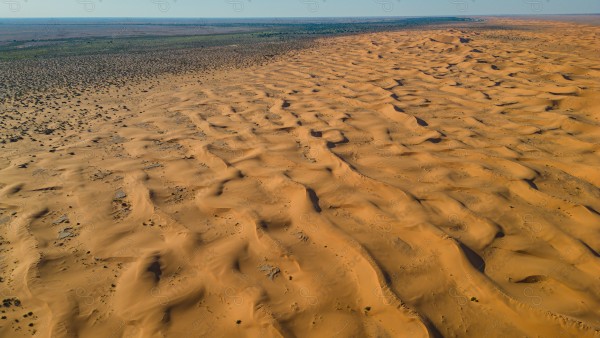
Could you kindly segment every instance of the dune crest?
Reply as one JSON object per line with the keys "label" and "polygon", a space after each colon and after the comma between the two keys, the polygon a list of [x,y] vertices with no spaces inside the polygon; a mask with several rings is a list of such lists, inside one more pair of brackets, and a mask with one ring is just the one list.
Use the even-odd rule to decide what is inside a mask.
{"label": "dune crest", "polygon": [[600,329],[600,146],[600,28],[564,23],[553,25],[532,22],[530,30],[460,29],[430,29],[369,34],[320,40],[319,45],[261,66],[212,74],[166,77],[150,84],[81,97],[81,107],[100,115],[83,119],[69,112],[70,101],[52,118],[57,130],[39,137],[39,142],[25,141],[4,144],[0,165],[0,220],[4,274],[0,289],[7,305],[2,335],[151,337],[212,335],[280,337],[297,336],[390,336],[394,337],[493,336],[595,337]]}

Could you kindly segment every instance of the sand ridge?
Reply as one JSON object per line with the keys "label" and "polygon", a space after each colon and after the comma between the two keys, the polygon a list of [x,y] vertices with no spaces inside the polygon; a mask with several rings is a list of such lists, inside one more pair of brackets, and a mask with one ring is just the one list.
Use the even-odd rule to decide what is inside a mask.
{"label": "sand ridge", "polygon": [[[600,335],[600,174],[600,107],[599,28],[565,23],[530,22],[528,30],[431,29],[357,35],[320,40],[319,47],[295,53],[264,66],[215,74],[210,77],[171,77],[139,87],[86,97],[80,105],[101,115],[39,139],[44,147],[23,141],[4,145],[0,174],[0,212],[4,298],[17,297],[21,305],[7,307],[1,335],[140,337],[187,336],[390,336],[394,337],[465,336],[592,337]],[[59,109],[55,123],[76,118]],[[509,25],[512,21],[498,18],[497,24]]]}

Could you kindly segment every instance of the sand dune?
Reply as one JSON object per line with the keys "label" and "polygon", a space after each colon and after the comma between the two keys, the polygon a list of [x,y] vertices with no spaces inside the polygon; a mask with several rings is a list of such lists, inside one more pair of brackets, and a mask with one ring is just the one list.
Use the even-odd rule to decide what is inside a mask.
{"label": "sand dune", "polygon": [[[468,29],[433,29],[357,35],[320,40],[317,47],[286,56],[266,65],[212,74],[172,77],[103,93],[86,93],[77,107],[71,99],[42,114],[32,107],[19,109],[21,118],[53,130],[37,139],[4,144],[0,161],[1,289],[4,302],[1,336],[191,337],[195,336],[330,337],[376,336],[403,337],[449,336],[592,337],[600,335],[600,65],[600,28],[563,23],[519,22],[520,30]],[[513,22],[498,19],[494,24],[509,25]]]}

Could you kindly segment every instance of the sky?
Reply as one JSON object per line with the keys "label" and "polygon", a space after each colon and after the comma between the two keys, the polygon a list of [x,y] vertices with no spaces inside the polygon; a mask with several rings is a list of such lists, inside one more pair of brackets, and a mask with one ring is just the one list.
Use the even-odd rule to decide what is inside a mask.
{"label": "sky", "polygon": [[168,17],[217,18],[240,17],[322,17],[409,16],[497,15],[504,14],[585,14],[600,13],[600,0],[0,0],[0,17],[5,18],[40,17]]}

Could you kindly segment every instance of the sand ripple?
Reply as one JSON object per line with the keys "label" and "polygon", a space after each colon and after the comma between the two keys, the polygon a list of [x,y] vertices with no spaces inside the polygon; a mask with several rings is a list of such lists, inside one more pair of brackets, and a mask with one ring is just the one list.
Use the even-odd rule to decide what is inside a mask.
{"label": "sand ripple", "polygon": [[22,306],[7,306],[2,335],[83,336],[241,336],[474,336],[595,336],[600,328],[600,114],[599,28],[561,24],[551,28],[513,31],[475,30],[402,31],[321,40],[320,46],[263,66],[206,77],[168,78],[144,93],[136,89],[85,99],[82,105],[92,111],[100,105],[105,115],[86,122],[86,128],[41,136],[38,143],[52,144],[52,153],[24,141],[4,146],[0,174],[0,216],[3,277],[0,289],[5,298],[18,297]]}

